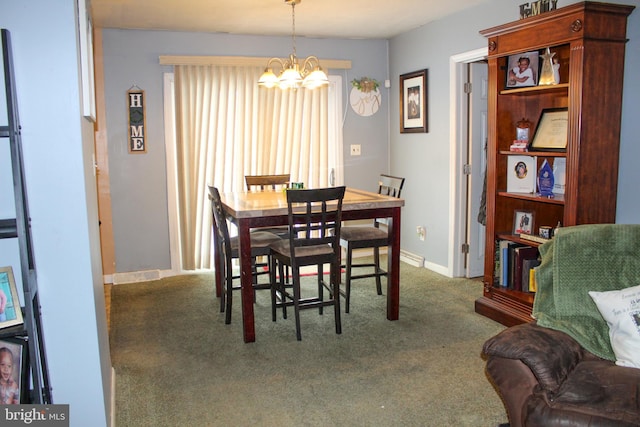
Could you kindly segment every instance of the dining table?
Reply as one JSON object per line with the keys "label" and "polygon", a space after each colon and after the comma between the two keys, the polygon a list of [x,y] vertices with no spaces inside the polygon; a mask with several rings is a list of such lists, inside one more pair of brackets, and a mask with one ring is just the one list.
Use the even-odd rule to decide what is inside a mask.
{"label": "dining table", "polygon": [[[236,225],[238,234],[241,289],[241,305],[244,343],[255,342],[254,297],[253,286],[250,231],[255,228],[288,225],[288,209],[285,191],[265,191],[221,192],[221,199],[227,218]],[[386,218],[389,236],[387,276],[387,299],[386,318],[391,321],[399,319],[399,287],[401,209],[404,205],[404,199],[384,195],[354,188],[347,187],[342,206],[342,221]],[[217,296],[222,293],[222,269],[215,265],[215,283]]]}

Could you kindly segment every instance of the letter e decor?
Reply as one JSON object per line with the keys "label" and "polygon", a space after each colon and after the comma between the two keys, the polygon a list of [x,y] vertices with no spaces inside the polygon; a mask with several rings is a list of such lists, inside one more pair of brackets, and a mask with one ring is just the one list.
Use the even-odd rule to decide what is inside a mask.
{"label": "letter e decor", "polygon": [[128,144],[130,153],[146,153],[145,111],[144,96],[144,91],[138,88],[127,90],[127,96],[129,119],[129,132],[128,130],[129,139]]}

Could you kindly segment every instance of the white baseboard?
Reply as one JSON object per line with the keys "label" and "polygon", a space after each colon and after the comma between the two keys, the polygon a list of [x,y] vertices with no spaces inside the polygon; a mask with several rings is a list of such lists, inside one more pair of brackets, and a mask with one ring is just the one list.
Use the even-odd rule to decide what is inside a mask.
{"label": "white baseboard", "polygon": [[[112,275],[104,275],[104,283],[111,283],[115,285],[120,284],[141,282],[162,279],[160,278],[169,277],[186,273],[172,270],[149,270],[145,271],[115,273]],[[426,268],[448,277],[452,277],[448,269],[443,266],[425,261],[424,257],[404,250],[400,250],[400,260],[415,267]],[[354,251],[354,258],[371,255],[371,251],[366,249],[361,251]],[[386,254],[386,248],[381,248],[381,254]],[[112,280],[107,281],[108,278]]]}
{"label": "white baseboard", "polygon": [[422,268],[426,268],[444,276],[451,277],[449,274],[449,270],[445,267],[431,262],[425,261],[424,257],[410,252],[405,250],[400,250],[400,259],[401,261],[413,266]]}
{"label": "white baseboard", "polygon": [[[157,280],[166,277],[174,276],[180,273],[170,270],[146,270],[148,271],[143,271],[119,273],[114,273],[111,277],[112,281],[109,283],[113,283],[114,285],[126,283],[133,283],[146,281]],[[107,276],[104,276],[105,281]]]}
{"label": "white baseboard", "polygon": [[426,268],[444,276],[452,278],[451,277],[450,272],[448,268],[447,267],[436,264],[429,262],[425,262],[425,268]]}
{"label": "white baseboard", "polygon": [[424,257],[418,255],[407,251],[405,250],[400,250],[400,260],[410,265],[417,267],[424,267]]}

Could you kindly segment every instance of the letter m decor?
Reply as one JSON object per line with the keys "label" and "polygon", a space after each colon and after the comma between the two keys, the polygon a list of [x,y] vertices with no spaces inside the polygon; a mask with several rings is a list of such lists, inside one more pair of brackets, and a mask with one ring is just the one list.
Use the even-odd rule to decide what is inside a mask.
{"label": "letter m decor", "polygon": [[132,88],[127,91],[127,97],[129,120],[128,141],[129,149],[129,153],[146,153],[146,141],[145,108],[144,91],[138,88]]}

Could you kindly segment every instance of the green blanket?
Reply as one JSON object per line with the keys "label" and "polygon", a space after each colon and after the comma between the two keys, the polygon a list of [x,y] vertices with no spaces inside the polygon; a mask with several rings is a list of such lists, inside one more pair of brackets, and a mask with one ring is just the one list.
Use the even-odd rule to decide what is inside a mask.
{"label": "green blanket", "polygon": [[615,361],[615,356],[610,344],[609,329],[588,292],[618,290],[640,284],[640,225],[606,224],[597,224],[561,228],[552,241],[541,245],[539,249],[542,259],[541,265],[536,269],[537,291],[533,306],[533,315],[539,325],[564,332],[571,336],[587,350],[602,358]]}

